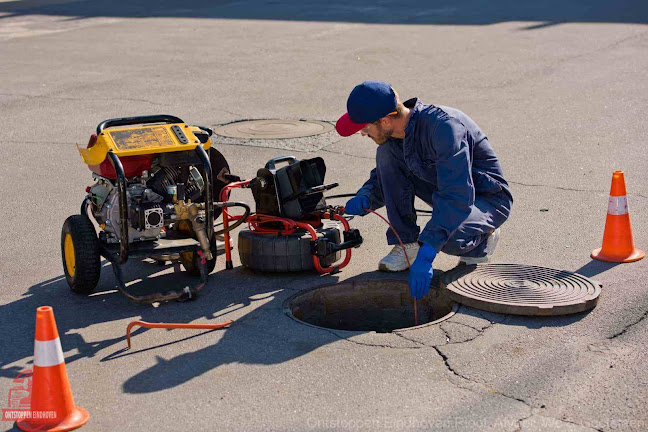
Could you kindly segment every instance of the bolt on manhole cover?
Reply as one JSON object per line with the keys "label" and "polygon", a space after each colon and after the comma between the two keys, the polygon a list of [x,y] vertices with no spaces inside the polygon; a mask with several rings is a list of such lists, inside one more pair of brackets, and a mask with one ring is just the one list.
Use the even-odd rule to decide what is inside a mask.
{"label": "bolt on manhole cover", "polygon": [[567,271],[535,266],[512,264],[483,264],[479,265],[460,266],[444,274],[441,278],[441,287],[445,289],[451,299],[464,305],[491,312],[522,315],[562,315],[582,312],[596,307],[601,290],[600,284],[584,276]]}
{"label": "bolt on manhole cover", "polygon": [[213,131],[219,135],[232,138],[263,139],[283,139],[307,137],[326,133],[333,130],[333,125],[326,122],[310,120],[289,120],[271,119],[269,120],[255,120],[241,121],[227,124],[217,128]]}
{"label": "bolt on manhole cover", "polygon": [[[294,295],[285,303],[285,312],[290,316],[304,323],[330,329],[354,331],[374,331],[380,333],[385,333],[404,328],[414,327],[414,306],[407,280],[369,280],[367,281],[345,281],[337,284],[320,287]],[[459,307],[447,297],[444,292],[432,288],[429,293],[417,302],[418,316],[418,325],[436,323],[450,318]]]}

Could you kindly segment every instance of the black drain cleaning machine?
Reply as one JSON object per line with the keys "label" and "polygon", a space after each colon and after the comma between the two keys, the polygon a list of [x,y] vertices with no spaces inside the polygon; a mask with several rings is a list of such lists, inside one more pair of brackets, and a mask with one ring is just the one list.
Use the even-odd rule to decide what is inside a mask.
{"label": "black drain cleaning machine", "polygon": [[[228,199],[231,191],[237,188],[248,188],[252,191],[257,211],[246,218],[248,227],[239,232],[238,241],[239,257],[243,265],[255,270],[267,272],[285,272],[309,270],[313,269],[322,274],[334,272],[345,267],[350,261],[352,248],[360,246],[363,240],[358,230],[350,228],[348,221],[344,216],[344,207],[327,205],[323,193],[339,185],[335,183],[324,184],[326,165],[321,157],[299,160],[292,156],[285,156],[269,160],[263,168],[259,169],[255,178],[235,181],[224,186],[219,199]],[[226,267],[232,269],[230,227],[231,222],[238,222],[245,216],[234,216],[224,207],[223,220]]]}

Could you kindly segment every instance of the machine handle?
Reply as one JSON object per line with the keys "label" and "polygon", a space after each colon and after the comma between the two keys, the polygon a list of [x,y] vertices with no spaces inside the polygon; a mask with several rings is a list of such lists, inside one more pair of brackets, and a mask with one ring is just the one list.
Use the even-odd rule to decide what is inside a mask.
{"label": "machine handle", "polygon": [[165,123],[169,124],[178,123],[184,123],[184,121],[177,117],[169,115],[160,114],[157,115],[129,117],[109,119],[102,122],[97,126],[97,135],[101,134],[103,130],[111,127],[151,123]]}
{"label": "machine handle", "polygon": [[337,183],[330,183],[332,184],[316,186],[294,194],[292,194],[282,200],[282,204],[283,203],[296,199],[300,199],[306,196],[325,191],[335,188],[340,185]]}
{"label": "machine handle", "polygon": [[275,167],[275,163],[287,162],[291,164],[298,162],[298,158],[297,160],[294,156],[282,156],[270,160],[266,163],[265,168],[271,170],[277,169]]}
{"label": "machine handle", "polygon": [[321,258],[334,253],[347,249],[359,247],[363,242],[363,239],[358,229],[350,229],[343,232],[344,238],[344,242],[339,244],[334,243],[329,240],[324,238],[311,242],[311,250],[314,255]]}
{"label": "machine handle", "polygon": [[206,132],[211,137],[213,134],[213,130],[210,128],[202,126],[195,126],[198,128]]}

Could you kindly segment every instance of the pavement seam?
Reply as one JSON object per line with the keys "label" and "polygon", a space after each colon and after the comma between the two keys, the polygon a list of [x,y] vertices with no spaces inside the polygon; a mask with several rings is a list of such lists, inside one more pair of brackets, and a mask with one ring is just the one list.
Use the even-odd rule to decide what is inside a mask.
{"label": "pavement seam", "polygon": [[490,326],[495,323],[491,322],[490,323],[490,324],[486,326],[481,328],[477,328],[464,323],[453,321],[448,321],[448,324],[452,324],[459,325],[478,331],[482,331],[490,327],[492,327]]}
{"label": "pavement seam", "polygon": [[[340,335],[334,331],[326,328],[318,327],[319,329],[324,330],[334,335],[340,339],[357,345],[373,347],[378,347],[396,349],[419,349],[422,347],[397,347],[389,345],[379,344],[371,344],[352,340],[344,337]],[[419,343],[416,341],[412,341],[410,342]]]}
{"label": "pavement seam", "polygon": [[339,152],[334,151],[325,149],[319,149],[319,151],[323,151],[329,153],[340,155],[362,159],[371,160],[375,160],[375,157],[371,157],[356,155]]}
{"label": "pavement seam", "polygon": [[[529,416],[523,417],[516,422],[517,426],[516,431],[521,431],[523,421],[535,415],[541,416],[567,423],[589,428],[593,430],[601,431],[600,430],[567,420],[545,415],[537,412],[538,408],[533,407],[525,400],[502,392],[498,390],[488,388],[485,383],[471,379],[455,370],[450,364],[448,356],[442,352],[438,345],[428,345],[422,342],[408,338],[399,333],[393,332],[398,336],[407,340],[433,349],[441,358],[447,370],[452,373],[454,377],[461,379],[475,386],[478,386],[482,391],[479,392],[472,388],[460,385],[448,377],[447,381],[460,388],[479,394],[485,392],[488,394],[499,395],[512,400],[522,403],[529,408],[530,412]],[[494,322],[478,314],[483,318],[489,321],[489,325],[480,330],[462,323],[456,323],[478,331],[478,335],[471,339],[465,341],[453,343],[448,343],[440,346],[456,345],[472,341],[478,337],[483,335],[484,331],[500,323]],[[504,322],[509,316],[507,314],[502,322]],[[448,334],[442,329],[446,335]]]}
{"label": "pavement seam", "polygon": [[444,326],[444,323],[440,323],[439,325],[439,329],[443,332],[445,337],[446,343],[448,343],[451,341],[451,337],[447,331]]}
{"label": "pavement seam", "polygon": [[438,327],[444,334],[446,340],[446,344],[436,345],[429,345],[419,341],[406,337],[397,331],[392,333],[396,335],[411,342],[419,344],[429,348],[437,349],[438,346],[458,345],[473,341],[474,340],[483,335],[484,331],[492,327],[497,323],[489,320],[490,324],[482,329],[480,330],[473,327],[468,326],[464,324],[452,322],[454,324],[458,324],[463,325],[479,332],[474,337],[458,342],[450,342],[451,337],[447,331],[443,327],[441,322]]}
{"label": "pavement seam", "polygon": [[[608,193],[608,190],[581,189],[571,188],[550,185],[542,184],[531,184],[508,180],[508,183],[522,186],[531,187],[544,187],[559,190],[581,192],[589,192],[604,193]],[[629,193],[626,195],[631,196],[644,198],[648,198],[646,195]]]}
{"label": "pavement seam", "polygon": [[573,55],[569,55],[555,60],[540,67],[522,73],[516,77],[494,85],[480,87],[480,89],[488,89],[493,90],[516,86],[525,82],[531,79],[550,75],[558,70],[562,66],[574,60],[602,52],[615,47],[627,41],[635,39],[641,39],[644,35],[648,34],[648,32],[643,32],[622,38],[607,45],[591,50]]}
{"label": "pavement seam", "polygon": [[80,98],[62,97],[46,95],[30,95],[22,94],[0,93],[0,96],[11,96],[24,98],[29,99],[47,99],[56,100],[79,101],[116,101],[118,100],[134,102],[144,102],[152,105],[159,106],[166,106],[164,104],[143,99],[123,98]]}
{"label": "pavement seam", "polygon": [[620,331],[613,335],[607,338],[610,339],[608,340],[614,339],[623,335],[624,334],[634,326],[638,324],[648,317],[648,310],[644,312],[644,313],[639,319],[634,322],[627,325]]}
{"label": "pavement seam", "polygon": [[479,394],[485,393],[486,394],[498,395],[524,404],[530,411],[529,415],[521,418],[516,421],[517,427],[515,431],[522,431],[522,422],[528,419],[534,415],[537,415],[566,423],[577,425],[601,432],[601,430],[584,425],[568,420],[554,417],[540,413],[537,408],[534,407],[523,399],[502,392],[498,390],[489,388],[486,384],[468,377],[456,371],[449,363],[449,357],[442,352],[437,346],[432,346],[437,353],[441,358],[447,370],[453,374],[453,376],[466,381],[475,386],[479,387],[482,391],[477,391],[472,388],[460,385],[448,378],[448,382],[460,388]]}

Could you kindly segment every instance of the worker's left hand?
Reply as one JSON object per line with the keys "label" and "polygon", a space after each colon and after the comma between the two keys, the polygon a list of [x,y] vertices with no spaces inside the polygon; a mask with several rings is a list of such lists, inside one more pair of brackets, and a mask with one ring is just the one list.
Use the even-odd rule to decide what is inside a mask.
{"label": "worker's left hand", "polygon": [[409,273],[409,283],[411,295],[417,299],[420,299],[428,293],[433,275],[433,269],[432,264],[437,254],[436,249],[432,246],[424,243],[420,248],[413,264],[411,265]]}

